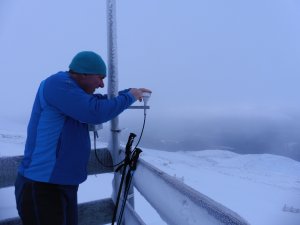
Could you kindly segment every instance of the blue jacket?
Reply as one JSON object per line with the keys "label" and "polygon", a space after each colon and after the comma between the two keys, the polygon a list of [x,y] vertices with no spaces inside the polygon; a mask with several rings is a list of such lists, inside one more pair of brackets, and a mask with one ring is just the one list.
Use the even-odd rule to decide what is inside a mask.
{"label": "blue jacket", "polygon": [[88,128],[88,124],[98,124],[106,122],[114,118],[131,105],[135,101],[135,97],[127,90],[120,92],[118,96],[112,99],[108,99],[103,96],[88,94],[70,77],[68,72],[60,72],[49,77],[41,83],[35,99],[30,120],[27,129],[27,138],[25,147],[24,158],[19,168],[19,173],[25,177],[32,180],[57,184],[76,185],[84,181],[87,177],[87,165],[91,148]]}

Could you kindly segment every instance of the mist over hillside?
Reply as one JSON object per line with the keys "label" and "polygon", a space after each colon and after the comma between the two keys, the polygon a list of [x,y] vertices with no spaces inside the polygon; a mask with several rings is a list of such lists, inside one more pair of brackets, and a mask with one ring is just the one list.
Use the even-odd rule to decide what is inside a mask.
{"label": "mist over hillside", "polygon": [[[300,162],[300,145],[299,141],[300,131],[300,116],[296,113],[285,114],[285,116],[271,115],[266,116],[260,115],[250,115],[210,116],[185,118],[184,116],[170,117],[151,117],[151,111],[149,113],[143,137],[140,145],[147,148],[151,148],[168,151],[192,151],[210,149],[220,149],[227,150],[242,154],[248,154],[267,153],[285,156],[289,157]],[[122,143],[126,143],[129,132],[133,132],[139,135],[142,127],[142,116],[139,117],[121,118],[120,127],[124,128],[121,137]],[[105,128],[101,133],[107,141],[107,133]]]}

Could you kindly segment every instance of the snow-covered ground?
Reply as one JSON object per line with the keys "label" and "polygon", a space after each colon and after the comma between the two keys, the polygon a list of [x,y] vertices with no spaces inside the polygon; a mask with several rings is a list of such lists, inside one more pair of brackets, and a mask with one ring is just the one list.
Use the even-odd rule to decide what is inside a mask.
{"label": "snow-covered ground", "polygon": [[[167,152],[148,149],[143,149],[142,158],[164,171],[182,181],[195,189],[236,212],[253,225],[300,225],[300,162],[295,161],[284,157],[267,154],[263,154],[241,155],[227,151],[217,150]],[[88,180],[81,185],[79,191],[79,202],[84,202],[96,199],[110,197],[111,193],[111,184],[112,174],[103,174],[105,175],[89,176]],[[0,156],[15,155],[22,154],[25,140],[25,133],[17,133],[5,130],[0,130]],[[0,219],[17,216],[14,200],[13,188],[6,188],[0,189]],[[165,224],[156,213],[137,191],[136,193],[136,209],[147,224],[154,225],[158,225]]]}

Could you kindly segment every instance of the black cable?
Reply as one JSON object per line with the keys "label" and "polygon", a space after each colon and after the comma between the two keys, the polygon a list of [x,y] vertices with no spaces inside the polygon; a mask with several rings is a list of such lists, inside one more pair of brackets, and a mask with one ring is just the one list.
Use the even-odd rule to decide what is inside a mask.
{"label": "black cable", "polygon": [[135,150],[139,144],[141,140],[143,133],[145,125],[146,117],[146,113],[144,113],[144,119],[142,128],[140,136],[136,145],[133,150],[135,151]]}
{"label": "black cable", "polygon": [[[98,162],[104,167],[109,168],[113,168],[120,165],[120,164],[124,163],[125,160],[123,160],[120,162],[116,164],[111,166],[107,165],[104,165],[100,160],[97,154],[96,147],[96,142],[97,132],[94,132],[94,143],[95,155]],[[145,126],[146,118],[146,113],[144,113],[144,117],[142,129],[140,135],[140,136],[137,143],[133,149],[132,154],[134,153],[140,142],[142,137]]]}
{"label": "black cable", "polygon": [[94,135],[94,145],[95,155],[98,162],[104,167],[109,168],[113,168],[120,165],[120,164],[124,163],[125,160],[123,160],[120,162],[116,164],[111,166],[109,165],[105,165],[103,164],[98,156],[96,146],[96,141],[97,133],[95,130]]}

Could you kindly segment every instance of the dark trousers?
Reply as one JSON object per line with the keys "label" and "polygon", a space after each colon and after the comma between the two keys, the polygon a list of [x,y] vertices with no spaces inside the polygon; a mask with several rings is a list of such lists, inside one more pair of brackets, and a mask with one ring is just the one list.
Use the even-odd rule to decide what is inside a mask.
{"label": "dark trousers", "polygon": [[15,185],[15,193],[18,213],[24,225],[78,225],[77,195],[78,185],[60,185],[33,181],[18,175]]}

